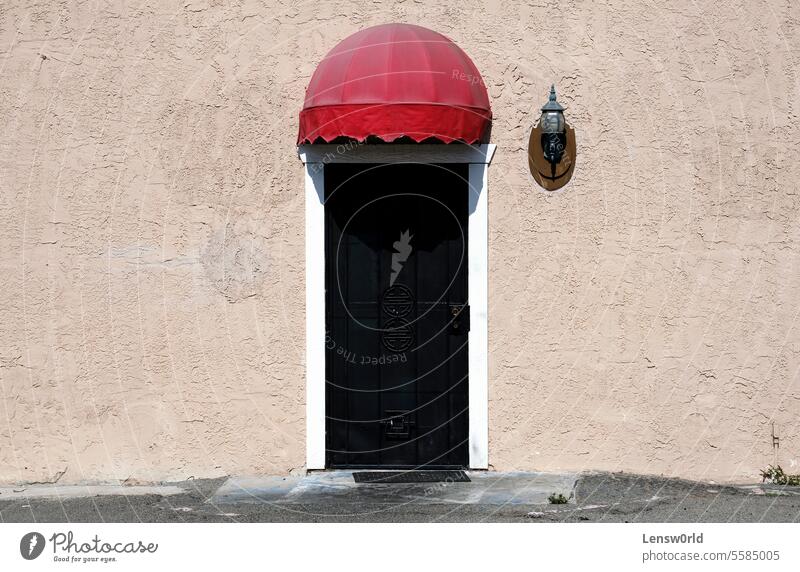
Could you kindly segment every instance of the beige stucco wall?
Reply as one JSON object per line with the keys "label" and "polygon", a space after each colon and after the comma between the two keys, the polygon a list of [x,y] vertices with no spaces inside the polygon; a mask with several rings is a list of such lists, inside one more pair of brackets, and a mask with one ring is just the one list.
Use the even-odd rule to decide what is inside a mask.
{"label": "beige stucco wall", "polygon": [[[341,38],[366,26],[393,21],[417,23],[447,34],[471,55],[488,85],[496,118],[492,135],[498,149],[490,174],[490,462],[495,469],[622,469],[714,480],[749,480],[774,459],[770,424],[775,421],[783,467],[800,473],[800,307],[799,111],[800,10],[792,0],[544,2],[192,2],[3,2],[0,18],[0,481],[152,480],[244,473],[282,473],[304,466],[304,303],[303,170],[295,154],[296,118],[314,64]],[[578,169],[564,192],[548,195],[535,189],[526,172],[526,133],[554,80],[578,138]]]}

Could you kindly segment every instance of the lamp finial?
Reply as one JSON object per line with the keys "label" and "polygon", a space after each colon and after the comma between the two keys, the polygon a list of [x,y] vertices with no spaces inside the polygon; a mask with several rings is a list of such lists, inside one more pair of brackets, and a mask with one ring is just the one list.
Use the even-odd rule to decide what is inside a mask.
{"label": "lamp finial", "polygon": [[565,109],[557,101],[556,91],[554,84],[551,84],[551,88],[548,101],[541,109],[543,111],[562,111]]}

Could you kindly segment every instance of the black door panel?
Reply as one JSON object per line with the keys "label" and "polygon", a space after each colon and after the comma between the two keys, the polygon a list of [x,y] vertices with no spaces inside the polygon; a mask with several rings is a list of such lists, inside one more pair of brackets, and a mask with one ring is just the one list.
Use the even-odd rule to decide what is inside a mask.
{"label": "black door panel", "polygon": [[467,209],[467,165],[333,165],[325,166],[326,212],[326,362],[327,466],[332,467],[463,467],[467,465],[468,408]]}

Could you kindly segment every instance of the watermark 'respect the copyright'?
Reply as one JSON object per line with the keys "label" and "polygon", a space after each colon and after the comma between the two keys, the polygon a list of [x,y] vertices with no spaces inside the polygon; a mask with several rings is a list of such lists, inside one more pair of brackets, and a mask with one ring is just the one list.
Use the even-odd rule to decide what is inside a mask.
{"label": "watermark 'respect the copyright'", "polygon": [[480,85],[485,88],[486,86],[481,76],[478,74],[467,73],[462,70],[457,69],[453,69],[451,75],[451,79],[455,80],[468,82],[472,85]]}

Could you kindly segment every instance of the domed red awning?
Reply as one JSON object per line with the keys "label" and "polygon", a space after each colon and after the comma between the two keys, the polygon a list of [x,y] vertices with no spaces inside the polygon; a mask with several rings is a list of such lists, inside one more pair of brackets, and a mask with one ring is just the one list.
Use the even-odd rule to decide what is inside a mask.
{"label": "domed red awning", "polygon": [[365,29],[350,36],[334,47],[317,67],[308,86],[304,106],[300,114],[298,144],[331,141],[339,137],[363,141],[371,135],[389,143],[404,136],[419,142],[432,137],[446,143],[459,140],[468,143],[487,142],[491,123],[491,111],[487,90],[478,70],[467,55],[453,42],[441,34],[419,26],[404,24],[385,24]]}

